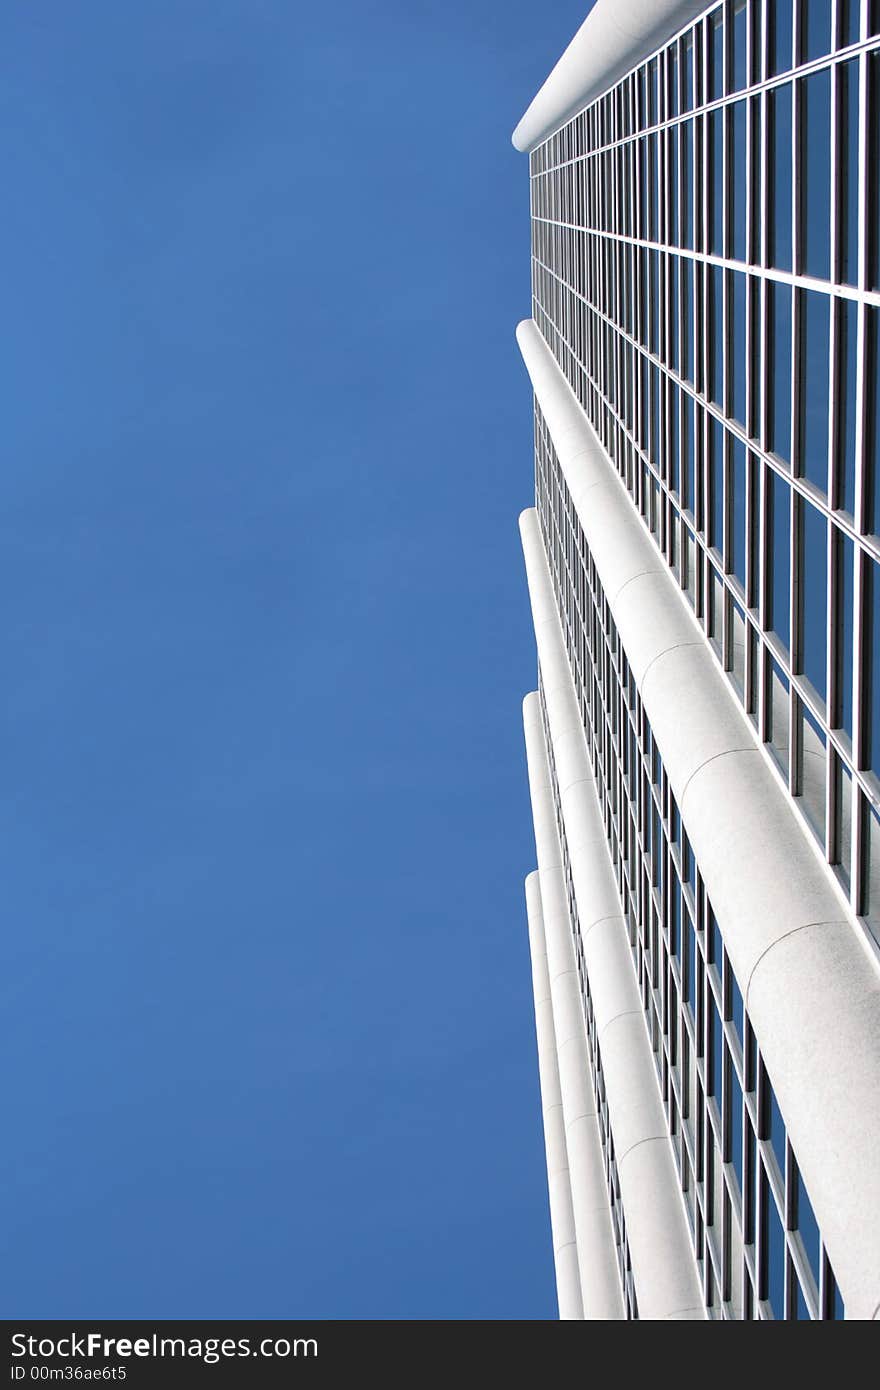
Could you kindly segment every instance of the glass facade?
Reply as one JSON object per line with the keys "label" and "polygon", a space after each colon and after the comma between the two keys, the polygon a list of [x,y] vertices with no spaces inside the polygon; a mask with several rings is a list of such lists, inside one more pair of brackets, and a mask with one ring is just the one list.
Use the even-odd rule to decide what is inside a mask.
{"label": "glass facade", "polygon": [[[798,812],[872,943],[880,941],[880,9],[864,0],[729,0],[713,7],[531,153],[532,316],[662,553]],[[632,951],[707,1311],[724,1318],[836,1319],[844,1315],[830,1262],[727,952],[541,412],[535,405],[536,504]],[[569,902],[598,1097],[602,1076],[569,874]],[[618,1192],[615,1234],[628,1316],[638,1316]],[[612,1215],[617,1185],[608,1123],[601,1126]]]}
{"label": "glass facade", "polygon": [[874,939],[880,934],[880,563],[880,42],[875,7],[863,0],[732,0],[712,8],[531,153],[533,317],[645,520],[825,859]]}

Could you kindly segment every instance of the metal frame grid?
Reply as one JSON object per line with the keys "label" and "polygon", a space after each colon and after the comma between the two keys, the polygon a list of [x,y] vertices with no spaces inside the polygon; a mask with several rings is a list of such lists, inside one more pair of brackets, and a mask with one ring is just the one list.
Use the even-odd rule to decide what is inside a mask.
{"label": "metal frame grid", "polygon": [[876,0],[723,0],[531,153],[533,317],[617,468],[853,911],[880,941],[880,149],[880,3]]}
{"label": "metal frame grid", "polygon": [[[731,1319],[840,1319],[844,1312],[821,1236],[710,904],[590,553],[540,410],[535,406],[536,502],[556,600],[622,903],[706,1304],[710,1316]],[[591,1050],[598,1059],[571,878],[568,873],[570,909],[578,956]],[[554,785],[561,839],[565,836]]]}

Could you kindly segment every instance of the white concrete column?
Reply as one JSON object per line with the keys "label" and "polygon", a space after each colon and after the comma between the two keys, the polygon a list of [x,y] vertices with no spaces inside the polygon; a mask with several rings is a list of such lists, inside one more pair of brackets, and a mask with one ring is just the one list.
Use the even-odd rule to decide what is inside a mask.
{"label": "white concrete column", "polygon": [[[880,971],[829,872],[818,855],[685,600],[535,324],[528,320],[516,331],[519,345],[661,756],[752,1023],[850,1318],[873,1318],[880,1305]],[[536,572],[546,565],[535,518],[525,521]],[[544,588],[536,612],[536,628],[549,633],[553,605]],[[557,718],[570,718],[565,701]]]}
{"label": "white concrete column", "polygon": [[526,878],[525,886],[533,983],[539,1072],[548,1179],[549,1200],[559,1314],[560,1320],[582,1320],[583,1312],[568,1159],[557,1058],[539,876],[536,870]]}
{"label": "white concrete column", "polygon": [[[535,512],[523,513],[521,529],[543,686],[586,967],[595,1020],[639,1312],[641,1319],[703,1318],[704,1307],[642,1005],[588,755]],[[534,693],[524,703],[527,749],[543,737],[539,697]]]}
{"label": "white concrete column", "polygon": [[534,696],[527,697],[524,707],[527,759],[539,872],[557,1060],[566,1140],[584,1317],[589,1320],[623,1319],[625,1313],[610,1208],[574,950],[542,728],[534,717]]}
{"label": "white concrete column", "polygon": [[524,114],[512,136],[513,145],[521,151],[531,150],[564,124],[639,62],[707,7],[708,0],[596,0],[593,8]]}

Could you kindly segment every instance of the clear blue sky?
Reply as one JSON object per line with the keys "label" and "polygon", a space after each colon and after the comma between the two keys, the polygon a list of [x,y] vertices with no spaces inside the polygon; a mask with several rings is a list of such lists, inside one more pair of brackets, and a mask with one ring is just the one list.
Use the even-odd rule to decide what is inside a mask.
{"label": "clear blue sky", "polygon": [[293,0],[10,1],[0,21],[4,432],[0,552],[4,698],[0,840],[3,922],[0,985],[8,1137],[2,1163],[0,1309],[5,1317],[553,1317],[555,1310],[522,881],[534,862],[520,722],[520,696],[534,685],[534,656],[515,518],[531,498],[530,395],[512,333],[528,308],[528,164],[510,146],[509,131],[588,9],[585,0],[300,4]]}

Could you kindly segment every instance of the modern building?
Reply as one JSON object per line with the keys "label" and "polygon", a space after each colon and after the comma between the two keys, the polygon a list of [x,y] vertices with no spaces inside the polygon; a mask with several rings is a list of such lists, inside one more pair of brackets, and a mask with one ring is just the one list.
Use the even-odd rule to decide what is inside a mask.
{"label": "modern building", "polygon": [[530,155],[533,312],[516,334],[534,392],[536,500],[520,521],[538,655],[538,690],[524,700],[525,735],[538,864],[526,885],[559,1310],[562,1318],[874,1319],[880,1312],[880,142],[880,0],[599,0],[514,131],[514,146]]}

